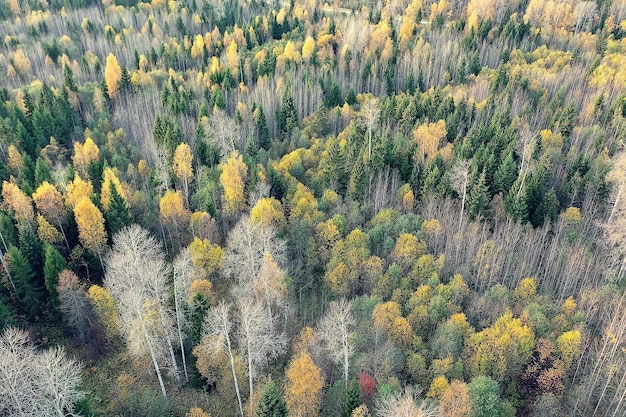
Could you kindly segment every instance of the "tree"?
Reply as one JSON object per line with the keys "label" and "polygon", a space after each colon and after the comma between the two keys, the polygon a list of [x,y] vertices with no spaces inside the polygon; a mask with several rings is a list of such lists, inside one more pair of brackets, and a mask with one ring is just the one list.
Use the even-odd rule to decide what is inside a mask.
{"label": "tree", "polygon": [[244,190],[248,169],[243,160],[242,156],[235,150],[230,156],[225,163],[221,165],[222,171],[220,175],[220,182],[224,190],[223,201],[224,206],[223,209],[226,216],[233,218],[239,213],[244,206]]}
{"label": "tree", "polygon": [[193,166],[192,168],[193,157],[189,145],[185,143],[181,143],[175,149],[173,161],[173,167],[175,175],[182,184],[186,203],[189,204],[189,183],[193,177]]}
{"label": "tree", "polygon": [[45,180],[37,189],[32,196],[37,209],[48,221],[53,222],[59,227],[68,250],[70,249],[63,226],[67,218],[67,212],[63,202],[62,194],[52,185]]}
{"label": "tree", "polygon": [[102,263],[102,255],[106,247],[107,237],[106,231],[104,225],[104,217],[100,211],[89,198],[82,198],[78,203],[74,209],[74,214],[79,233],[79,239],[84,246],[99,257]]}
{"label": "tree", "polygon": [[15,220],[17,221],[19,227],[32,227],[35,219],[34,212],[32,205],[32,201],[17,185],[3,180],[2,189],[2,207],[14,213]]}
{"label": "tree", "polygon": [[450,383],[450,384],[447,390],[443,394],[440,400],[439,411],[441,416],[452,417],[472,417],[471,401],[467,385],[463,381],[455,380]]}
{"label": "tree", "polygon": [[418,398],[419,392],[410,387],[406,387],[403,391],[380,398],[376,403],[377,416],[382,417],[433,417],[438,416],[437,409],[431,406],[426,402]]}
{"label": "tree", "polygon": [[55,308],[59,306],[59,298],[57,290],[57,286],[59,282],[59,276],[60,272],[67,268],[67,263],[62,255],[50,244],[46,244],[44,251],[44,274],[45,284],[49,294],[50,303]]}
{"label": "tree", "polygon": [[356,321],[351,311],[352,303],[343,298],[337,302],[332,301],[325,315],[319,323],[317,332],[323,347],[330,357],[333,362],[342,366],[346,391],[348,388],[348,384],[350,364],[350,359],[354,352],[353,340],[355,336],[353,332]]}
{"label": "tree", "polygon": [[39,283],[31,266],[21,250],[11,245],[6,256],[12,278],[16,288],[16,294],[22,306],[32,320],[41,313],[45,298],[43,286]]}
{"label": "tree", "polygon": [[462,197],[461,209],[459,219],[458,231],[457,234],[461,232],[463,216],[465,204],[467,193],[467,186],[469,178],[469,170],[470,162],[467,160],[459,160],[453,167],[451,171],[450,178],[451,185],[458,195]]}
{"label": "tree", "polygon": [[193,269],[191,253],[189,249],[184,249],[176,257],[173,264],[173,285],[176,320],[176,324],[183,367],[186,382],[189,382],[189,378],[186,357],[186,351],[184,341],[184,332],[188,327],[185,311],[189,311],[189,300],[188,291],[191,285],[193,277]]}
{"label": "tree", "polygon": [[361,404],[360,386],[357,380],[352,380],[352,381],[346,393],[343,404],[341,417],[351,417],[354,410],[358,408]]}
{"label": "tree", "polygon": [[262,304],[250,297],[237,300],[238,322],[238,332],[237,337],[238,345],[242,353],[243,358],[246,362],[248,371],[250,397],[252,397],[254,390],[254,380],[258,372],[264,368],[269,362],[273,358],[279,355],[283,350],[286,344],[286,340],[283,334],[276,334],[272,332],[274,325],[272,322],[274,318],[267,319],[263,313],[264,309]]}
{"label": "tree", "polygon": [[194,350],[194,354],[199,355],[201,351],[199,347],[206,350],[214,356],[222,352],[228,356],[238,403],[238,409],[241,417],[244,417],[243,406],[235,363],[235,356],[234,347],[231,338],[231,333],[233,325],[231,314],[232,305],[222,301],[215,307],[209,310],[204,320],[203,327],[203,339],[201,345]]}
{"label": "tree", "polygon": [[287,417],[287,406],[282,396],[278,390],[275,383],[270,378],[270,381],[266,383],[261,394],[261,398],[256,413],[256,417]]}
{"label": "tree", "polygon": [[78,388],[81,382],[82,366],[74,360],[67,357],[63,348],[59,347],[54,347],[41,352],[36,351],[25,332],[14,328],[7,328],[0,337],[0,409],[4,414],[14,416],[59,416],[74,415],[74,404],[86,395]]}
{"label": "tree", "polygon": [[368,132],[368,161],[372,160],[371,159],[372,147],[372,134],[373,130],[378,122],[380,113],[379,104],[378,98],[371,98],[363,103],[360,115],[364,121],[366,125]]}
{"label": "tree", "polygon": [[280,139],[285,140],[289,139],[293,129],[298,126],[299,121],[298,118],[298,113],[294,103],[293,95],[290,86],[284,89],[280,108],[276,111],[276,121]]}
{"label": "tree", "polygon": [[292,360],[286,372],[286,399],[288,412],[291,417],[312,417],[318,415],[323,385],[323,379],[320,370],[314,363],[309,354],[305,352],[301,352]]}
{"label": "tree", "polygon": [[134,220],[129,207],[124,197],[119,193],[117,188],[111,180],[103,186],[103,189],[109,187],[109,201],[108,208],[105,212],[105,215],[107,222],[110,235],[114,235],[125,227],[133,224]]}
{"label": "tree", "polygon": [[107,55],[104,73],[104,81],[105,81],[109,97],[112,98],[116,97],[119,90],[120,84],[122,77],[122,69],[119,64],[117,58],[111,52]]}
{"label": "tree", "polygon": [[487,376],[476,376],[467,386],[471,402],[472,417],[491,417],[499,415],[500,405],[501,401],[499,393],[500,389],[497,382]]}
{"label": "tree", "polygon": [[77,335],[82,342],[89,340],[89,333],[93,316],[93,312],[91,309],[91,305],[87,296],[85,285],[81,283],[75,273],[68,270],[64,270],[59,274],[58,283],[56,290],[59,294],[60,308],[67,324]]}
{"label": "tree", "polygon": [[120,324],[132,355],[139,357],[150,354],[161,388],[163,396],[168,398],[160,369],[168,362],[179,385],[182,386],[172,340],[175,336],[174,317],[167,307],[167,303],[170,291],[167,284],[170,276],[170,268],[166,262],[162,247],[148,231],[137,225],[132,225],[114,236],[112,249],[106,260],[106,270],[104,285],[114,298],[121,316]]}
{"label": "tree", "polygon": [[73,181],[67,185],[67,193],[65,197],[65,205],[74,209],[80,201],[84,198],[91,198],[94,194],[93,186],[90,181],[84,181],[77,172]]}
{"label": "tree", "polygon": [[99,149],[91,137],[87,137],[84,144],[78,141],[74,142],[74,154],[72,158],[75,168],[80,172],[82,176],[87,177],[90,163],[99,159]]}
{"label": "tree", "polygon": [[96,316],[104,328],[110,340],[111,339],[120,334],[119,312],[115,304],[115,301],[108,290],[97,285],[92,285],[87,292],[87,296],[91,304],[91,306]]}
{"label": "tree", "polygon": [[109,210],[109,205],[111,201],[112,197],[112,192],[111,185],[115,190],[122,198],[122,199],[126,200],[126,194],[119,179],[112,168],[107,167],[103,169],[102,178],[102,185],[100,195],[100,201],[104,210],[107,211]]}
{"label": "tree", "polygon": [[173,234],[181,247],[183,243],[183,239],[182,235],[184,228],[189,222],[191,214],[188,209],[186,209],[183,201],[183,197],[180,191],[168,190],[161,199],[159,203],[160,215],[161,219],[168,229],[169,232],[172,239],[175,238],[171,235]]}

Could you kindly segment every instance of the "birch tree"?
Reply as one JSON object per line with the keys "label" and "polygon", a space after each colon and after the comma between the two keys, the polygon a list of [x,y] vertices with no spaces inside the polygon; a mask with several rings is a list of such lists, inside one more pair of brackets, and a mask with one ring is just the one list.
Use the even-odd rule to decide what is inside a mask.
{"label": "birch tree", "polygon": [[141,356],[149,352],[160,384],[163,396],[167,396],[160,367],[170,364],[178,384],[182,386],[172,340],[175,336],[174,315],[167,307],[169,292],[167,283],[170,272],[161,244],[144,229],[137,225],[132,225],[119,232],[113,239],[113,247],[107,258],[104,285],[114,298],[120,312],[122,332],[133,355]]}
{"label": "birch tree", "polygon": [[356,321],[351,311],[352,303],[343,298],[337,302],[331,302],[330,306],[325,315],[320,322],[317,329],[317,335],[323,346],[333,362],[342,366],[345,385],[347,390],[349,377],[350,359],[354,352],[354,345],[353,343],[354,335],[353,331]]}

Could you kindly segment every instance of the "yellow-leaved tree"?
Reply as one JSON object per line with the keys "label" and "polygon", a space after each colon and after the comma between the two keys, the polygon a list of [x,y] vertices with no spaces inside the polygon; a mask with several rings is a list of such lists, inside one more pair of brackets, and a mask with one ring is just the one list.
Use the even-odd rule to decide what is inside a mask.
{"label": "yellow-leaved tree", "polygon": [[74,214],[79,233],[79,239],[83,246],[98,256],[102,263],[102,254],[106,248],[107,240],[107,234],[104,225],[104,217],[100,211],[89,198],[84,197],[80,200],[74,209]]}
{"label": "yellow-leaved tree", "polygon": [[285,395],[289,415],[293,417],[310,417],[319,415],[319,410],[323,385],[323,381],[320,369],[315,364],[308,353],[302,352],[292,360],[286,372],[287,377]]}
{"label": "yellow-leaved tree", "polygon": [[109,97],[113,98],[117,95],[119,90],[119,86],[122,76],[122,70],[115,55],[109,53],[106,59],[106,61],[104,73],[104,77],[108,92]]}
{"label": "yellow-leaved tree", "polygon": [[224,214],[228,217],[234,218],[241,210],[244,206],[244,187],[248,169],[239,152],[234,151],[227,160],[226,162],[221,165],[222,172],[220,176],[220,182],[224,191],[223,198],[223,208]]}
{"label": "yellow-leaved tree", "polygon": [[193,177],[193,169],[192,165],[193,159],[190,146],[186,143],[182,143],[177,146],[174,154],[173,165],[174,172],[177,178],[180,182],[182,186],[186,204],[188,205],[189,191],[189,184]]}
{"label": "yellow-leaved tree", "polygon": [[74,154],[72,158],[75,167],[80,173],[84,177],[88,177],[88,169],[90,162],[99,159],[99,148],[92,139],[88,137],[83,144],[78,141],[74,143]]}
{"label": "yellow-leaved tree", "polygon": [[4,181],[2,187],[2,207],[10,211],[13,211],[15,219],[20,227],[24,226],[31,227],[34,223],[35,218],[31,198],[26,195],[16,184],[10,182]]}
{"label": "yellow-leaved tree", "polygon": [[127,200],[126,192],[124,190],[120,181],[115,173],[111,168],[107,167],[103,173],[103,179],[100,200],[105,211],[109,210],[109,204],[111,200],[111,192],[110,183],[112,183],[116,190],[119,195],[125,200]]}

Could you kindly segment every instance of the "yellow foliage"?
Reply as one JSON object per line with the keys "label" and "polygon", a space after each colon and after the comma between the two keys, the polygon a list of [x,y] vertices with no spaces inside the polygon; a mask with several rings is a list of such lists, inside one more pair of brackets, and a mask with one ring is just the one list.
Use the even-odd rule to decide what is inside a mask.
{"label": "yellow foliage", "polygon": [[79,171],[82,176],[86,177],[88,174],[88,167],[91,161],[97,160],[99,157],[99,148],[91,138],[87,137],[84,144],[78,142],[74,142],[74,154],[72,158],[74,165]]}
{"label": "yellow foliage", "polygon": [[90,198],[93,194],[93,186],[90,181],[84,181],[77,172],[73,181],[67,185],[67,194],[65,197],[65,202],[66,206],[70,207],[74,207],[84,198]]}
{"label": "yellow foliage", "polygon": [[3,202],[0,202],[4,208],[14,212],[14,217],[18,224],[23,224],[32,225],[35,219],[31,198],[24,193],[17,185],[3,180],[2,189],[2,198]]}
{"label": "yellow foliage", "polygon": [[39,239],[43,242],[53,244],[61,242],[63,238],[60,232],[51,224],[40,214],[37,214],[37,221],[38,227],[37,231]]}
{"label": "yellow foliage", "polygon": [[514,298],[515,302],[521,303],[522,306],[527,304],[532,301],[532,300],[536,294],[537,289],[537,285],[534,278],[530,277],[522,279],[522,280],[515,289],[513,293]]}
{"label": "yellow foliage", "polygon": [[22,49],[17,49],[13,56],[13,65],[15,69],[19,74],[23,76],[28,75],[31,71],[31,62]]}
{"label": "yellow foliage", "polygon": [[220,165],[222,171],[220,175],[220,182],[224,191],[223,199],[224,213],[228,216],[233,216],[243,209],[245,204],[244,195],[244,190],[248,169],[241,155],[235,150],[224,164]]}
{"label": "yellow foliage", "polygon": [[7,163],[13,174],[18,174],[21,170],[23,166],[23,159],[21,154],[17,148],[14,144],[10,144],[8,148],[8,159]]}
{"label": "yellow foliage", "polygon": [[574,225],[579,224],[582,220],[582,216],[578,207],[568,207],[562,215],[563,221],[568,225]]}
{"label": "yellow foliage", "polygon": [[374,327],[383,331],[388,332],[393,326],[397,318],[401,317],[401,313],[399,304],[393,301],[391,301],[384,303],[380,303],[375,306],[372,315],[372,319]]}
{"label": "yellow foliage", "polygon": [[308,61],[310,60],[313,55],[315,51],[315,41],[313,37],[309,36],[307,36],[303,45],[301,55],[303,60]]}
{"label": "yellow foliage", "polygon": [[205,413],[201,408],[197,407],[193,407],[186,413],[185,417],[211,417],[210,413]]}
{"label": "yellow foliage", "polygon": [[439,400],[443,395],[449,388],[449,384],[447,378],[444,376],[439,376],[434,378],[431,384],[428,392],[426,395],[427,397]]}
{"label": "yellow foliage", "polygon": [[285,47],[283,54],[285,59],[290,61],[295,62],[299,61],[299,54],[297,49],[293,41],[288,41]]}
{"label": "yellow foliage", "polygon": [[562,312],[567,315],[570,316],[573,314],[577,306],[576,302],[572,296],[569,296],[562,305],[561,308]]}
{"label": "yellow foliage", "polygon": [[450,384],[447,390],[443,394],[440,399],[439,411],[441,416],[450,417],[470,417],[472,414],[471,401],[467,384],[461,381],[455,380],[450,383]]}
{"label": "yellow foliage", "polygon": [[119,84],[121,80],[122,74],[122,70],[115,55],[111,53],[107,55],[104,73],[104,77],[108,92],[110,98],[115,98],[119,90]]}
{"label": "yellow foliage", "polygon": [[103,173],[103,179],[100,198],[102,205],[105,210],[108,210],[111,196],[110,183],[112,183],[116,190],[119,195],[125,200],[127,200],[126,193],[123,188],[120,181],[113,170],[109,167],[106,167]]}
{"label": "yellow foliage", "polygon": [[210,302],[211,305],[215,305],[216,301],[215,295],[213,291],[213,286],[211,282],[205,279],[195,279],[191,284],[188,290],[189,298],[189,302],[192,302],[196,295],[200,295]]}
{"label": "yellow foliage", "polygon": [[183,197],[180,191],[176,191],[168,190],[161,199],[159,205],[160,211],[160,215],[164,222],[176,225],[176,226],[187,223],[186,218],[190,216],[190,214],[184,205]]}
{"label": "yellow foliage", "polygon": [[293,417],[302,417],[318,415],[318,411],[320,406],[323,383],[323,379],[320,370],[314,363],[309,354],[303,352],[294,358],[290,364],[286,372],[286,381],[285,398],[289,415]]}
{"label": "yellow foliage", "polygon": [[102,214],[89,198],[83,197],[74,208],[74,214],[79,233],[79,239],[86,248],[94,253],[99,254],[103,251],[106,246],[107,236],[104,226],[104,219]]}
{"label": "yellow foliage", "polygon": [[119,334],[118,325],[118,320],[119,314],[113,298],[107,289],[93,284],[89,289],[87,294],[91,304],[99,320],[105,328],[107,335],[110,339]]}
{"label": "yellow foliage", "polygon": [[189,182],[193,175],[193,169],[192,165],[193,159],[190,146],[186,143],[182,143],[177,146],[174,155],[173,162],[173,166],[174,172],[176,176],[180,181]]}
{"label": "yellow foliage", "polygon": [[440,120],[435,123],[425,123],[421,125],[413,131],[413,138],[418,146],[418,150],[417,151],[421,161],[430,160],[435,157],[441,141],[445,138],[447,134],[446,125],[444,120]]}
{"label": "yellow foliage", "polygon": [[563,333],[556,339],[556,344],[562,359],[566,366],[570,367],[574,361],[580,356],[581,352],[581,334],[579,330],[574,330]]}
{"label": "yellow foliage", "polygon": [[213,244],[207,239],[201,240],[197,236],[189,246],[193,266],[197,269],[200,276],[203,277],[208,277],[220,271],[223,265],[224,259],[224,251],[219,245]]}
{"label": "yellow foliage", "polygon": [[281,203],[273,197],[260,199],[251,210],[250,215],[250,221],[255,224],[261,224],[265,227],[273,226],[279,229],[283,228],[285,225],[285,218]]}

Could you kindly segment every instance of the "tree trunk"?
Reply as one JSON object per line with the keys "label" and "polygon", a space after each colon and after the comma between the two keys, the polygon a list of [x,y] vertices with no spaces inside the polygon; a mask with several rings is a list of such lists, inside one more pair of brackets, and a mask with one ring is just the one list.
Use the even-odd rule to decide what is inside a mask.
{"label": "tree trunk", "polygon": [[244,413],[242,403],[241,396],[238,383],[238,380],[235,367],[233,354],[231,347],[230,338],[227,333],[225,336],[226,344],[230,360],[232,374],[233,374],[234,383],[237,397],[239,410],[241,417],[244,417]]}

